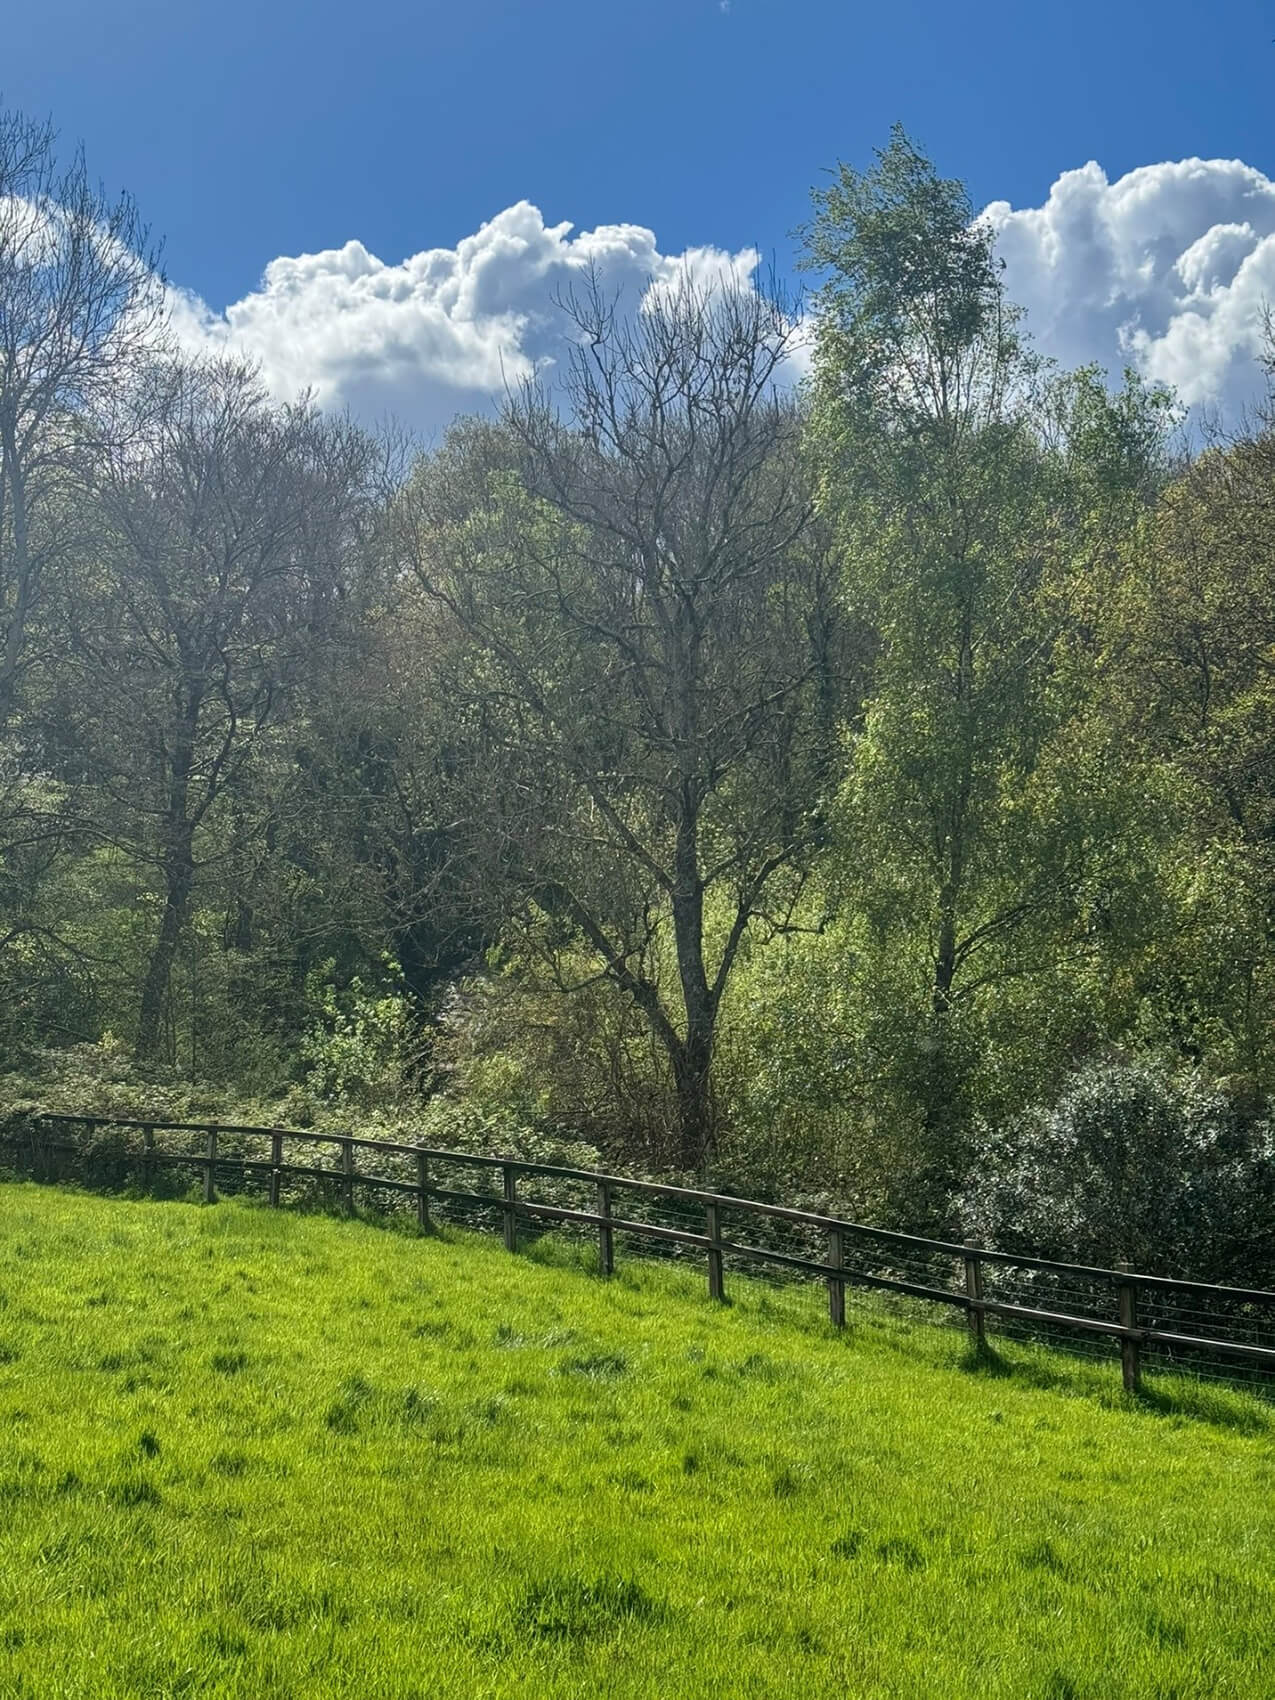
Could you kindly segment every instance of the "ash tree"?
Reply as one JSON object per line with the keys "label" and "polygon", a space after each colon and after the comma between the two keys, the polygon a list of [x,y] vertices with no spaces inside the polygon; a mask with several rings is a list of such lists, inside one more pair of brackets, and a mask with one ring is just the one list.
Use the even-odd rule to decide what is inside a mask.
{"label": "ash tree", "polygon": [[510,397],[498,425],[468,424],[417,470],[403,506],[408,557],[430,606],[464,658],[447,688],[455,723],[480,759],[466,763],[467,810],[481,878],[506,898],[505,918],[560,969],[583,958],[636,1006],[666,1060],[676,1098],[676,1145],[660,1156],[701,1171],[715,1151],[712,1057],[722,1001],[748,931],[789,926],[820,825],[843,683],[845,645],[831,570],[801,457],[802,413],[784,379],[795,329],[782,303],[750,290],[652,289],[636,316],[622,318],[594,282],[566,302],[575,335],[559,393],[533,384]]}

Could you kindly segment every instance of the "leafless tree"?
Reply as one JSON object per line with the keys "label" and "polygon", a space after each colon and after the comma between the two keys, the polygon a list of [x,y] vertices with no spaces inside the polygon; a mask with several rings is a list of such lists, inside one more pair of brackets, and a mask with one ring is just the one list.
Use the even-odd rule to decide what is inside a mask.
{"label": "leafless tree", "polygon": [[500,427],[463,430],[418,475],[410,496],[410,556],[422,585],[481,654],[474,716],[485,716],[491,740],[484,822],[490,877],[524,891],[543,938],[577,940],[641,1011],[667,1056],[676,1091],[680,1138],[673,1158],[689,1169],[702,1167],[715,1147],[711,1069],[718,1012],[749,926],[789,918],[818,818],[841,681],[834,581],[799,454],[801,415],[782,373],[794,332],[783,303],[737,287],[710,291],[687,281],[652,292],[636,317],[621,318],[594,282],[566,303],[576,335],[563,385],[568,418],[549,389],[532,385],[510,398]]}
{"label": "leafless tree", "polygon": [[9,726],[47,565],[68,543],[77,507],[67,491],[69,463],[84,434],[84,419],[102,399],[117,391],[143,352],[155,353],[164,316],[163,288],[146,230],[127,194],[112,200],[90,180],[82,153],[59,165],[52,127],[9,111],[0,115],[0,734]]}

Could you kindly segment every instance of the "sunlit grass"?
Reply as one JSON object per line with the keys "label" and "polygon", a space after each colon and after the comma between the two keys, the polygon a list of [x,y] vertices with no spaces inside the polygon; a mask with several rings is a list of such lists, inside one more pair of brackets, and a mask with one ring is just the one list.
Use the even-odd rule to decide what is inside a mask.
{"label": "sunlit grass", "polygon": [[633,1264],[607,1284],[549,1251],[513,1258],[490,1239],[405,1237],[366,1225],[226,1203],[214,1207],[105,1200],[26,1185],[0,1187],[0,1696],[48,1700],[208,1694],[244,1697],[783,1696],[1140,1700],[1275,1695],[1275,1432],[1267,1408],[1240,1396],[1162,1384],[1141,1404],[1120,1394],[1118,1372],[1019,1348],[973,1366],[957,1334],[913,1326],[864,1304],[842,1337],[821,1320],[817,1291],[777,1295],[736,1280],[730,1307],[712,1306],[695,1277]]}

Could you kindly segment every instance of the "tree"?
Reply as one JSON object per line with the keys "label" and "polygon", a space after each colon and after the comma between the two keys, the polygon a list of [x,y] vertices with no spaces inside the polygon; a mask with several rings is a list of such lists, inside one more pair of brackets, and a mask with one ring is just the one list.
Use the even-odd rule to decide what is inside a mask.
{"label": "tree", "polygon": [[489,881],[523,901],[523,939],[557,960],[582,947],[599,973],[637,1006],[667,1058],[677,1099],[679,1164],[699,1170],[714,1152],[712,1048],[722,997],[749,927],[785,925],[818,832],[839,710],[841,635],[831,574],[800,459],[801,412],[779,382],[794,330],[781,305],[749,291],[706,292],[688,282],[649,296],[634,321],[620,319],[595,285],[568,303],[578,336],[563,382],[565,420],[547,389],[530,387],[510,399],[501,426],[461,429],[416,476],[407,506],[409,555],[426,595],[467,641],[469,664],[455,704],[488,739],[477,830]]}
{"label": "tree", "polygon": [[1109,710],[1131,750],[1177,794],[1177,806],[1166,822],[1159,883],[1167,896],[1176,891],[1179,904],[1141,960],[1138,982],[1157,1032],[1180,1052],[1219,1069],[1268,1073],[1271,1062],[1271,1016],[1275,991],[1275,773],[1271,740],[1275,724],[1275,395],[1243,431],[1213,441],[1166,486],[1147,534],[1140,572],[1129,577],[1118,603],[1119,649],[1113,654]]}
{"label": "tree", "polygon": [[145,230],[129,197],[108,198],[91,183],[81,152],[60,168],[52,128],[10,111],[0,114],[0,734],[8,728],[46,569],[73,537],[75,504],[66,499],[72,457],[83,448],[86,415],[120,387],[143,354],[157,351],[163,316],[162,282]]}
{"label": "tree", "polygon": [[[860,909],[894,984],[884,1003],[913,1011],[910,1036],[893,1020],[889,1040],[920,1106],[929,1204],[945,1196],[963,1171],[971,1058],[965,1041],[969,1007],[982,988],[1039,967],[1045,938],[1067,935],[1093,836],[1076,754],[1059,735],[1078,706],[1077,668],[1060,655],[1076,605],[1127,525],[1158,435],[1121,426],[1154,422],[1158,400],[1135,385],[1113,400],[1092,372],[1059,381],[1032,355],[1006,298],[989,231],[977,223],[962,184],[942,179],[899,128],[868,172],[842,167],[832,185],[814,192],[815,215],[806,233],[807,263],[825,275],[815,308],[815,432],[824,509],[838,527],[851,602],[879,636],[871,693],[842,802],[849,900]],[[915,998],[897,979],[914,965],[926,977]]]}
{"label": "tree", "polygon": [[161,896],[160,916],[140,992],[136,1044],[143,1057],[158,1054],[166,997],[199,866],[198,844],[222,799],[238,798],[242,813],[253,794],[246,783],[338,620],[350,568],[376,503],[374,446],[348,422],[323,418],[307,403],[278,408],[268,402],[253,369],[231,362],[161,364],[124,396],[107,448],[95,458],[91,497],[98,541],[65,578],[63,606],[73,662],[62,674],[63,719],[72,725],[74,753],[91,777],[92,825],[157,871]]}

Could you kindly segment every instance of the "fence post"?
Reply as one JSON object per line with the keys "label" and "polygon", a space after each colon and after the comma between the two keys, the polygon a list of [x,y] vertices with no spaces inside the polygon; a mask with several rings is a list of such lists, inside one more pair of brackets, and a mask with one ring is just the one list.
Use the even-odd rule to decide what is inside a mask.
{"label": "fence post", "polygon": [[980,1353],[985,1347],[985,1313],[982,1308],[983,1290],[981,1263],[976,1242],[968,1239],[965,1243],[964,1265],[967,1323],[972,1345]]}
{"label": "fence post", "polygon": [[[1120,1343],[1123,1387],[1126,1392],[1137,1393],[1140,1387],[1139,1343],[1137,1339],[1130,1335],[1122,1335]],[[1118,1318],[1122,1328],[1133,1330],[1137,1327],[1136,1283],[1128,1279],[1120,1279],[1117,1284]],[[1126,1260],[1118,1260],[1114,1268],[1124,1278],[1131,1268]]]}
{"label": "fence post", "polygon": [[517,1248],[516,1187],[516,1166],[511,1163],[502,1164],[503,1175],[503,1229],[504,1243],[507,1250],[514,1252]]}
{"label": "fence post", "polygon": [[283,1159],[283,1134],[275,1131],[271,1136],[271,1169],[269,1183],[269,1204],[273,1209],[279,1206],[280,1171]]}
{"label": "fence post", "polygon": [[344,1205],[347,1214],[354,1214],[354,1173],[353,1144],[350,1136],[342,1136],[342,1166],[344,1177],[343,1189]]}
{"label": "fence post", "polygon": [[143,1147],[142,1174],[143,1186],[146,1191],[150,1191],[153,1185],[153,1175],[154,1127],[148,1124],[143,1126]]}
{"label": "fence post", "polygon": [[[840,1275],[835,1274],[828,1276],[827,1285],[830,1321],[837,1328],[845,1327],[845,1281]],[[829,1230],[828,1262],[830,1269],[839,1271],[845,1268],[845,1242],[843,1230],[837,1226]]]}
{"label": "fence post", "polygon": [[215,1186],[214,1182],[218,1140],[218,1129],[212,1126],[207,1132],[204,1168],[203,1200],[206,1205],[215,1202]]}
{"label": "fence post", "polygon": [[[46,1181],[53,1182],[57,1177],[57,1159],[53,1147],[53,1130],[49,1123],[43,1123],[42,1162],[43,1176]],[[91,1148],[99,1123],[89,1118],[85,1124],[85,1145]]]}
{"label": "fence post", "polygon": [[430,1227],[429,1194],[429,1174],[428,1159],[424,1153],[418,1151],[416,1159],[417,1173],[417,1207],[418,1225],[427,1231]]}
{"label": "fence post", "polygon": [[614,1272],[614,1255],[613,1232],[611,1224],[611,1189],[606,1181],[598,1181],[596,1189],[596,1202],[597,1214],[604,1219],[599,1228],[599,1266],[602,1277],[608,1277]]}
{"label": "fence post", "polygon": [[721,1250],[720,1209],[716,1202],[706,1205],[707,1236],[710,1242],[708,1250],[708,1288],[710,1298],[720,1301],[724,1299],[724,1276],[723,1255]]}

